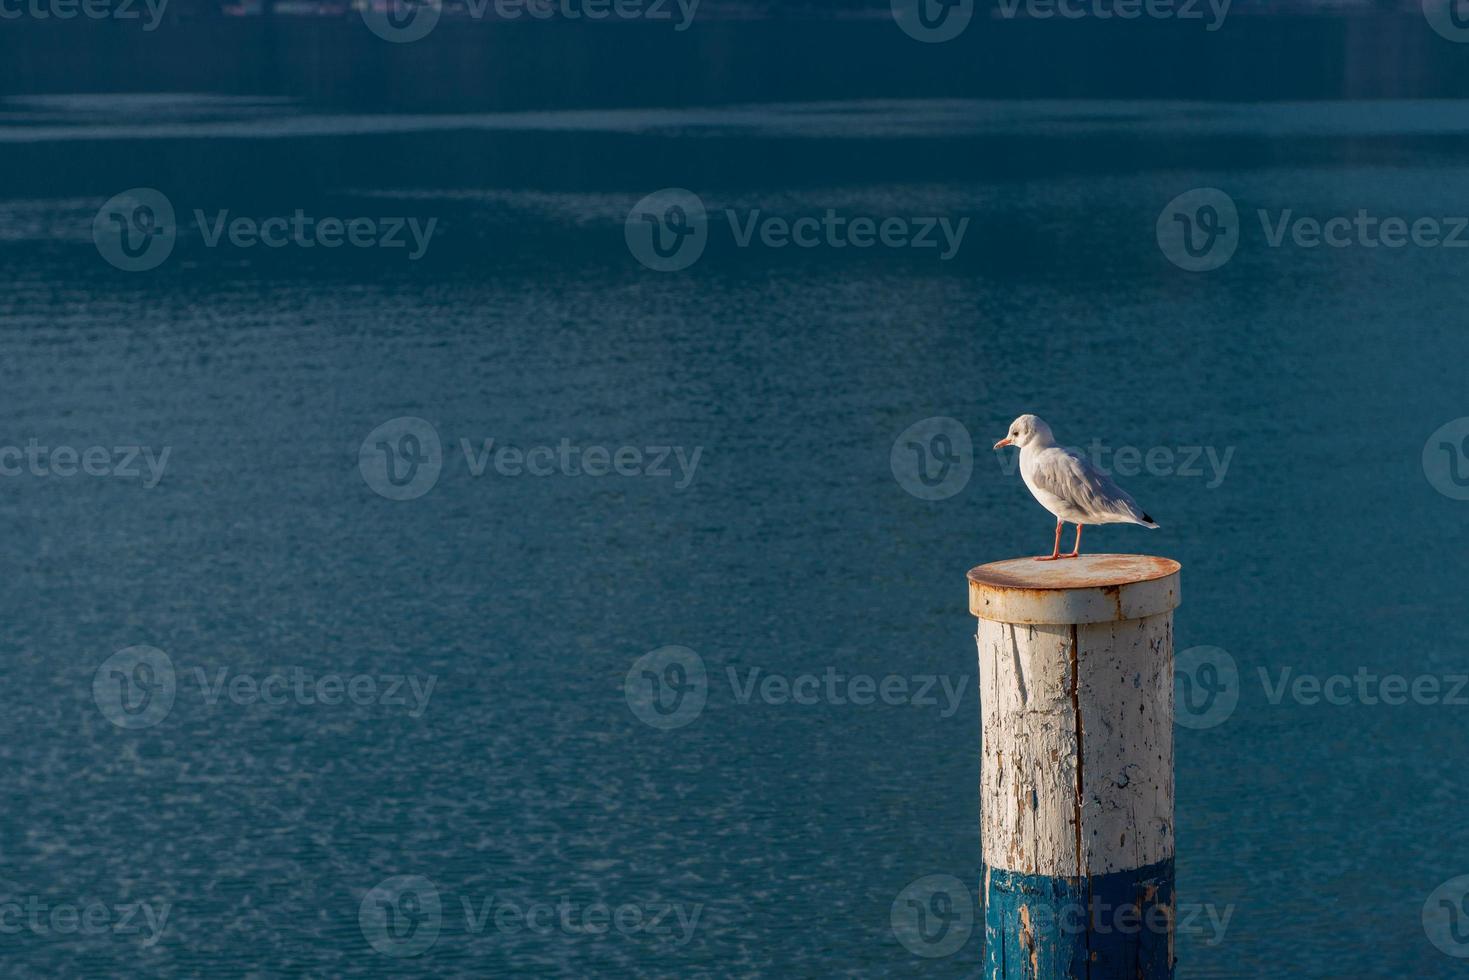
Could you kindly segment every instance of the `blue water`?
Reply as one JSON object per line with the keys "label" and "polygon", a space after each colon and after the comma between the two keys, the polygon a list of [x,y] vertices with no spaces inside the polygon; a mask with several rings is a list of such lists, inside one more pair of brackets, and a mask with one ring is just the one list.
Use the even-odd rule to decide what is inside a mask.
{"label": "blue water", "polygon": [[[979,883],[979,709],[964,574],[974,564],[1049,548],[1051,523],[989,446],[1021,411],[1040,413],[1066,442],[1233,451],[1222,478],[1147,472],[1121,480],[1163,527],[1090,529],[1088,550],[1157,552],[1184,564],[1177,644],[1227,649],[1240,670],[1239,707],[1220,726],[1176,731],[1178,902],[1233,910],[1223,935],[1179,934],[1179,977],[1446,977],[1465,967],[1429,942],[1421,912],[1434,888],[1469,869],[1464,706],[1271,703],[1257,672],[1469,674],[1465,503],[1436,491],[1421,462],[1428,434],[1468,412],[1464,253],[1445,248],[1269,248],[1253,213],[1462,215],[1469,116],[1461,104],[1197,107],[1144,103],[888,103],[488,117],[346,117],[247,101],[78,98],[0,104],[0,445],[168,447],[162,479],[22,474],[0,478],[0,520],[8,541],[0,750],[0,943],[7,976],[975,975],[981,931],[947,957],[918,957],[895,936],[890,911],[906,885],[932,873]],[[960,252],[735,247],[723,212],[969,217]],[[420,261],[386,249],[209,248],[192,222],[194,208],[213,214],[437,217],[440,230]],[[504,446],[699,447],[693,477],[471,474],[458,441]],[[220,671],[262,678],[274,672],[435,679],[422,713],[395,704],[210,703],[195,680]],[[961,693],[956,706],[739,701],[734,675],[935,675]],[[627,250],[623,221],[634,201],[663,186],[693,189],[712,212],[709,249],[683,273],[649,272]],[[92,219],[109,196],[138,185],[163,190],[186,226],[167,261],[147,273],[114,270],[93,245]],[[1194,186],[1223,188],[1239,206],[1245,240],[1220,270],[1188,274],[1163,257],[1153,229],[1165,202]],[[394,502],[373,491],[358,465],[366,434],[405,415],[429,421],[444,443],[442,473],[422,497]],[[639,721],[623,691],[635,659],[670,644],[690,648],[708,669],[707,706],[686,726],[664,730]],[[934,415],[959,419],[974,442],[971,476],[953,497],[923,501],[896,480],[889,456],[899,432]],[[93,697],[94,674],[113,653],[140,643],[165,652],[178,675],[172,710],[149,728],[118,728]],[[376,885],[397,875],[427,878],[442,903],[437,940],[412,958],[378,952],[359,913]],[[663,931],[475,928],[480,909],[565,902],[698,918]],[[14,912],[27,904],[170,909],[161,929],[69,929]]]}

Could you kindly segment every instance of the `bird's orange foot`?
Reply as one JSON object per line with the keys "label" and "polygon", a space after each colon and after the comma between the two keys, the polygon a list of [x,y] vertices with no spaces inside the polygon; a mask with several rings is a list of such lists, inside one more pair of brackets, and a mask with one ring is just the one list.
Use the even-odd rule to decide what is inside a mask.
{"label": "bird's orange foot", "polygon": [[1037,556],[1032,560],[1039,561],[1051,561],[1070,556],[1058,555],[1052,555],[1050,556]]}
{"label": "bird's orange foot", "polygon": [[1063,559],[1078,558],[1080,554],[1077,552],[1073,552],[1060,555],[1059,558]]}

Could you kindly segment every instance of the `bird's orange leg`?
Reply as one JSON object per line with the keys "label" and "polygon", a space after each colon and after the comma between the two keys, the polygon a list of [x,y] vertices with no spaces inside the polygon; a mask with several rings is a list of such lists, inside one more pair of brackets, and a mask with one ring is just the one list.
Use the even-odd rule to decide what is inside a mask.
{"label": "bird's orange leg", "polygon": [[1055,537],[1052,556],[1036,556],[1034,560],[1041,561],[1052,561],[1062,557],[1059,551],[1064,522],[1058,520],[1055,533]]}
{"label": "bird's orange leg", "polygon": [[1072,552],[1066,555],[1059,556],[1063,558],[1074,558],[1079,556],[1079,551],[1083,525],[1077,524],[1076,538]]}

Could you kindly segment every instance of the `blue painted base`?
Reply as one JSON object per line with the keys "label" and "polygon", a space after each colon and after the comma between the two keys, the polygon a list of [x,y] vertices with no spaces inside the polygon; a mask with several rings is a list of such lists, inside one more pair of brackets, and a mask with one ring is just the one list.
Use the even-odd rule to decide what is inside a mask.
{"label": "blue painted base", "polygon": [[1174,865],[1171,859],[1139,869],[1088,878],[1057,878],[989,869],[984,890],[986,933],[985,980],[1169,980],[1173,977]]}

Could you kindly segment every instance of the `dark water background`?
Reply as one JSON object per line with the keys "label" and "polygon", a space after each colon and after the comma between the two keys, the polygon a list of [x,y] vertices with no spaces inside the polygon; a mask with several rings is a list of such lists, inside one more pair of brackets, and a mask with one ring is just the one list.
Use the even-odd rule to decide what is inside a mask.
{"label": "dark water background", "polygon": [[[261,93],[376,111],[516,110],[638,106],[669,107],[871,98],[1127,98],[1245,102],[1301,99],[1460,98],[1469,88],[1469,58],[1464,47],[1434,32],[1423,10],[1443,0],[1390,0],[1377,4],[1320,4],[1307,0],[1230,0],[1221,20],[1222,0],[1156,5],[1187,17],[1003,16],[1014,0],[980,0],[962,33],[943,43],[918,43],[895,25],[890,0],[836,0],[824,14],[781,0],[760,4],[700,0],[686,23],[678,0],[625,0],[634,9],[673,15],[666,19],[474,19],[450,12],[428,36],[412,43],[385,43],[344,3],[336,16],[221,17],[215,0],[131,0],[132,19],[8,18],[0,35],[0,92],[9,95],[88,92]],[[1070,6],[1107,13],[1111,0],[1090,0]],[[580,8],[580,0],[556,0],[555,7]],[[485,6],[447,2],[445,8]]]}
{"label": "dark water background", "polygon": [[[1153,226],[1166,201],[1193,186],[1227,190],[1251,227],[1254,208],[1414,217],[1463,214],[1469,110],[1459,103],[1288,105],[920,101],[466,117],[324,115],[291,103],[173,97],[53,97],[0,105],[0,444],[170,446],[164,479],[4,477],[0,503],[10,565],[1,599],[8,710],[0,714],[0,878],[7,894],[60,903],[170,902],[161,940],[25,930],[0,937],[7,976],[331,975],[968,976],[978,970],[980,935],[948,959],[919,959],[893,937],[889,909],[907,883],[938,871],[979,882],[978,707],[965,569],[1048,546],[1050,521],[987,448],[1015,414],[1037,411],[1069,442],[1235,450],[1224,479],[1144,474],[1124,481],[1164,527],[1090,531],[1091,549],[1163,553],[1184,563],[1177,643],[1228,649],[1243,675],[1239,708],[1222,726],[1176,733],[1179,901],[1235,907],[1222,941],[1178,937],[1179,977],[1447,976],[1464,968],[1428,942],[1419,916],[1431,890],[1469,868],[1464,707],[1270,704],[1255,671],[1465,674],[1466,505],[1434,491],[1419,459],[1430,432],[1467,412],[1464,252],[1267,247],[1255,224],[1228,265],[1207,275],[1182,272],[1160,253]],[[105,199],[137,185],[163,190],[187,227],[190,213],[436,216],[440,230],[419,262],[394,251],[208,248],[189,226],[159,269],[127,274],[101,260],[90,232]],[[971,218],[956,258],[888,250],[734,248],[720,209]],[[205,703],[186,672],[208,670],[434,675],[438,685],[420,718],[388,706]],[[470,476],[459,438],[521,445],[702,446],[695,479]],[[461,898],[701,907],[692,937],[470,934]],[[966,685],[960,708],[738,703],[726,668],[783,673],[939,674]],[[622,222],[636,199],[669,185],[694,189],[714,213],[709,250],[682,274],[647,271],[625,247]],[[356,465],[367,432],[400,415],[429,419],[450,449],[438,485],[419,499],[395,503],[371,492]],[[445,898],[443,934],[425,956],[397,960],[372,950],[357,917],[367,890],[391,875],[425,875]],[[164,649],[180,670],[177,703],[158,726],[115,728],[93,702],[93,674],[112,652],[137,643]],[[672,643],[696,650],[711,673],[708,707],[687,727],[659,732],[629,711],[623,679],[636,657]],[[976,445],[972,478],[949,500],[917,500],[893,478],[889,451],[901,430],[931,415],[961,419]]]}

